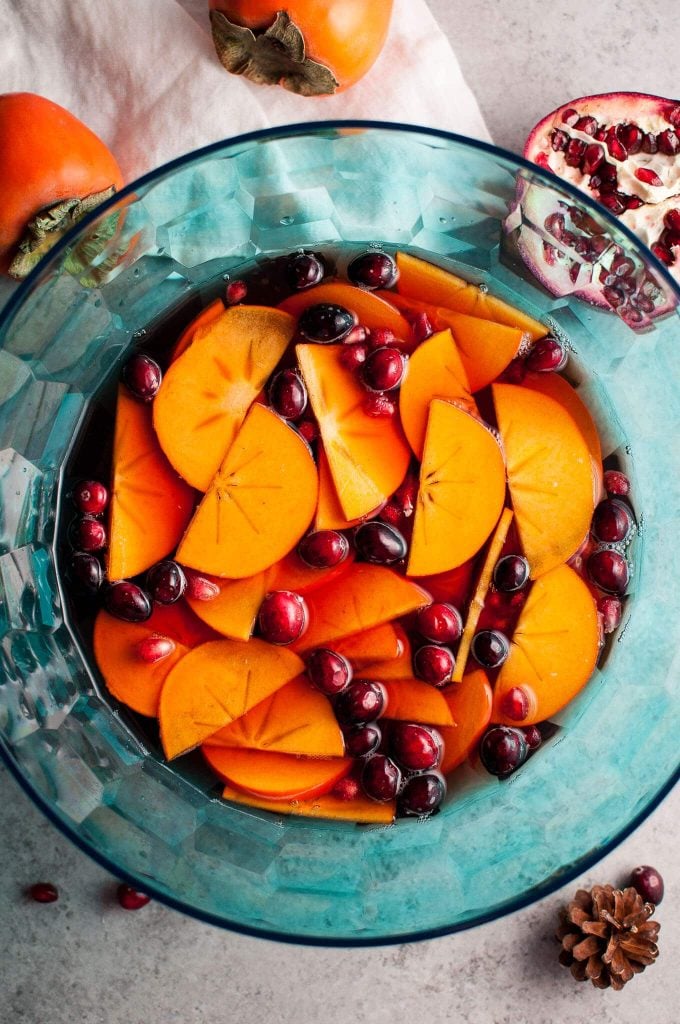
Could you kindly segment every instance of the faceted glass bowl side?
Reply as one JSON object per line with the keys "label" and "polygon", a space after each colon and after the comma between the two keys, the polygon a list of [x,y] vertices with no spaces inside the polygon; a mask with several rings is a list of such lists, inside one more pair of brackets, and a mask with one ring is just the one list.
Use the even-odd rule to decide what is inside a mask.
{"label": "faceted glass bowl side", "polygon": [[[210,147],[144,177],[70,234],[9,302],[0,324],[0,748],[12,770],[60,828],[112,870],[177,907],[222,925],[282,939],[326,943],[388,942],[443,933],[504,913],[547,892],[603,854],[649,811],[677,773],[677,623],[680,619],[680,549],[675,542],[680,494],[680,327],[677,316],[678,293],[657,262],[628,234],[579,194],[495,148],[441,133],[383,125],[351,123],[293,126]],[[226,804],[195,774],[162,762],[107,698],[67,619],[53,544],[63,462],[93,393],[116,374],[127,349],[169,312],[195,296],[197,303],[238,266],[258,255],[346,242],[407,248],[467,276],[566,334],[577,358],[589,371],[578,388],[596,416],[604,447],[633,478],[640,530],[629,612],[604,666],[557,720],[562,729],[510,780],[502,784],[464,768],[453,777],[453,798],[435,818],[378,829],[283,817]],[[584,212],[652,278],[669,312],[634,329],[624,320],[569,295],[555,299],[538,284],[517,254],[524,227],[543,237],[544,227],[518,199],[528,187]]]}

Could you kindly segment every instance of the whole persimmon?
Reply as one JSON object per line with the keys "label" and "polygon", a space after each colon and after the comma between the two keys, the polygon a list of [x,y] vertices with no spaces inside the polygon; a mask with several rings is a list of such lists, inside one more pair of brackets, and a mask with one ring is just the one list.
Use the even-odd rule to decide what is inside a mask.
{"label": "whole persimmon", "polygon": [[0,94],[0,270],[18,278],[24,277],[62,234],[90,209],[117,190],[123,183],[121,171],[114,157],[105,145],[90,129],[64,108],[41,96],[29,93]]}
{"label": "whole persimmon", "polygon": [[326,95],[341,91],[358,81],[373,65],[385,42],[394,0],[289,0],[283,10],[281,3],[264,0],[209,0],[213,37],[219,59],[228,71],[243,75],[260,84],[278,84],[301,95]]}

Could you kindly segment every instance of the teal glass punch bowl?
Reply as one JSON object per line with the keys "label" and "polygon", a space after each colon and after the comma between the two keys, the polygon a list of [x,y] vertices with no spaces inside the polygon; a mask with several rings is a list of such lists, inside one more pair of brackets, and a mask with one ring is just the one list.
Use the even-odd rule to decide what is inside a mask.
{"label": "teal glass punch bowl", "polygon": [[[9,300],[0,316],[0,747],[9,768],[56,825],[112,872],[178,909],[226,927],[281,940],[326,944],[384,943],[444,934],[510,912],[563,884],[620,842],[656,805],[677,777],[680,590],[680,326],[677,309],[680,293],[662,266],[618,223],[582,195],[507,152],[444,133],[402,126],[352,122],[293,126],[245,136],[193,153],[136,181],[65,237]],[[598,423],[604,455],[630,474],[639,529],[632,551],[633,573],[624,619],[591,682],[555,719],[558,731],[505,783],[464,765],[451,777],[446,805],[430,820],[401,820],[389,829],[288,817],[226,803],[195,755],[165,764],[156,738],[108,695],[71,615],[60,564],[67,489],[65,467],[74,438],[100,391],[113,383],[127,354],[169,316],[179,330],[249,261],[305,247],[361,250],[372,243],[413,252],[476,282],[567,336],[582,377],[575,382]],[[579,299],[582,282],[605,270],[613,252],[626,256],[645,279],[654,310],[635,321]],[[588,262],[549,233],[542,211],[562,210],[606,239],[609,254]],[[565,265],[563,295],[553,297],[520,258],[527,242]]]}

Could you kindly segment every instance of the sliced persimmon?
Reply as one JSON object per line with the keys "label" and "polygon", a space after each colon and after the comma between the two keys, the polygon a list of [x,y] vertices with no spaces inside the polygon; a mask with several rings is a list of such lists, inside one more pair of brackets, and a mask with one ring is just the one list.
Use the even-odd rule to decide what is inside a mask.
{"label": "sliced persimmon", "polygon": [[475,569],[476,559],[472,558],[466,561],[459,566],[445,572],[421,577],[413,577],[413,580],[426,590],[431,596],[433,600],[446,602],[460,608],[467,602],[471,588],[471,584]]}
{"label": "sliced persimmon", "polygon": [[253,306],[235,306],[229,308],[213,321],[195,331],[191,345],[171,365],[165,375],[153,406],[153,422],[161,447],[178,473],[194,487],[202,491],[207,489],[236,436],[248,410],[286,349],[293,335],[295,321],[287,313],[267,307]]}
{"label": "sliced persimmon", "polygon": [[180,356],[192,343],[199,328],[204,327],[214,322],[224,311],[225,307],[224,302],[220,299],[216,299],[202,310],[185,328],[180,335],[170,355],[170,362],[172,362]]}
{"label": "sliced persimmon", "polygon": [[365,664],[361,667],[362,674],[371,679],[382,681],[407,679],[412,676],[412,651],[409,638],[402,626],[394,623],[393,627],[397,635],[400,649],[397,656],[388,660],[372,661]]}
{"label": "sliced persimmon", "polygon": [[385,623],[409,613],[430,602],[428,596],[420,587],[387,568],[363,563],[352,565],[342,578],[342,585],[337,585],[333,582],[326,586],[317,588],[306,596],[309,612],[309,628],[294,648],[304,650],[326,645],[333,641]]}
{"label": "sliced persimmon", "polygon": [[486,290],[434,265],[403,252],[398,252],[396,258],[399,273],[397,291],[404,296],[462,313],[520,329],[534,340],[544,337],[548,332],[548,327],[502,300],[490,294]]}
{"label": "sliced persimmon", "polygon": [[333,650],[348,659],[355,670],[362,669],[366,666],[378,662],[397,660],[404,652],[404,643],[396,627],[390,623],[386,623],[337,641],[333,645]]}
{"label": "sliced persimmon", "polygon": [[137,575],[174,550],[186,527],[194,507],[194,494],[169,464],[160,448],[153,430],[149,407],[135,400],[122,385],[118,391],[114,437],[107,568],[109,579],[117,580]]}
{"label": "sliced persimmon", "polygon": [[276,751],[282,753],[318,757],[342,757],[345,753],[343,737],[329,700],[311,685],[307,677],[303,675],[292,680],[249,711],[210,737],[210,745],[226,747]]}
{"label": "sliced persimmon", "polygon": [[477,407],[471,395],[466,373],[450,330],[446,330],[434,334],[418,346],[410,357],[407,373],[399,393],[399,412],[402,426],[407,439],[418,460],[422,457],[430,406],[433,398],[446,399],[461,406],[473,414],[477,414]]}
{"label": "sliced persimmon", "polygon": [[444,572],[466,562],[480,549],[492,531],[502,510],[505,496],[505,467],[500,447],[494,435],[476,418],[458,407],[440,399],[431,402],[419,484],[409,562],[407,572],[409,576],[421,576]]}
{"label": "sliced persimmon", "polygon": [[[112,616],[104,610],[100,610],[94,624],[93,644],[95,660],[110,693],[117,699],[138,713],[152,717],[157,715],[160,692],[167,675],[188,650],[215,637],[214,633],[181,603],[166,607],[155,603],[152,616],[144,623],[130,623]],[[140,657],[139,646],[142,641],[155,636],[171,640],[175,646],[168,656],[153,663],[147,663]]]}
{"label": "sliced persimmon", "polygon": [[319,441],[317,449],[317,467],[319,479],[319,491],[314,526],[316,530],[342,530],[351,528],[361,522],[361,519],[348,520],[341,507],[326,455],[321,441]]}
{"label": "sliced persimmon", "polygon": [[398,338],[406,340],[410,337],[410,324],[390,303],[370,292],[345,282],[332,281],[322,283],[294,294],[282,302],[278,308],[298,318],[308,307],[321,303],[330,303],[339,305],[355,313],[363,326],[370,328],[386,327],[392,330]]}
{"label": "sliced persimmon", "polygon": [[461,681],[448,688],[444,696],[456,725],[453,729],[443,728],[442,733],[444,744],[444,753],[441,766],[442,773],[448,773],[462,763],[475,748],[491,720],[493,693],[485,672],[480,669],[473,669],[464,675]]}
{"label": "sliced persimmon", "polygon": [[310,758],[269,751],[220,747],[204,744],[201,749],[210,767],[225,781],[243,792],[271,800],[307,799],[327,793],[352,767],[352,758]]}
{"label": "sliced persimmon", "polygon": [[383,684],[387,693],[387,704],[384,717],[393,720],[410,721],[440,727],[453,727],[456,721],[442,693],[434,687],[420,680],[408,679],[385,681]]}
{"label": "sliced persimmon", "polygon": [[250,410],[236,438],[194,515],[177,550],[177,560],[191,568],[218,576],[240,578],[253,575],[273,565],[293,547],[308,528],[316,508],[318,481],[315,464],[306,444],[297,432],[267,407],[255,403]]}
{"label": "sliced persimmon", "polygon": [[166,757],[171,759],[197,746],[235,719],[243,715],[303,671],[304,666],[300,658],[291,651],[278,648],[255,638],[245,643],[224,638],[199,645],[184,656],[170,671],[163,686],[159,704],[161,738]]}
{"label": "sliced persimmon", "polygon": [[374,824],[387,825],[393,822],[396,811],[396,801],[380,803],[360,795],[350,800],[335,796],[330,792],[316,797],[289,801],[281,800],[275,801],[247,794],[227,785],[222,794],[223,798],[232,802],[279,814],[293,814],[306,817],[334,820],[347,820],[365,824]]}
{"label": "sliced persimmon", "polygon": [[588,446],[574,420],[562,405],[547,395],[519,385],[494,384],[492,390],[498,425],[506,457],[508,482],[518,533],[534,579],[567,560],[577,551],[587,534],[594,507],[592,460]]}
{"label": "sliced persimmon", "polygon": [[397,488],[404,478],[410,459],[410,452],[400,427],[394,418],[375,418],[368,415],[364,408],[366,392],[352,372],[343,366],[341,360],[342,346],[301,344],[296,347],[297,357],[308,391],[311,404],[319,425],[322,440],[343,514],[350,520],[363,517],[381,505]]}
{"label": "sliced persimmon", "polygon": [[503,700],[508,691],[516,687],[524,688],[529,704],[529,714],[520,724],[533,724],[551,717],[568,703],[585,685],[593,673],[599,653],[599,631],[596,602],[588,586],[574,570],[565,564],[553,569],[534,582],[512,637],[509,656],[499,673],[494,690],[493,720],[506,724],[519,724],[504,714]]}
{"label": "sliced persimmon", "polygon": [[266,570],[242,579],[230,580],[206,574],[206,579],[216,587],[218,592],[212,600],[200,600],[186,593],[186,599],[196,616],[212,627],[216,632],[233,639],[247,641],[252,634],[260,606],[270,587],[271,571]]}
{"label": "sliced persimmon", "polygon": [[298,593],[305,593],[340,577],[349,569],[354,560],[354,554],[351,549],[346,559],[338,565],[326,568],[315,568],[308,565],[297,555],[296,551],[292,551],[269,569],[270,574],[269,589],[273,590],[280,589],[292,590]]}

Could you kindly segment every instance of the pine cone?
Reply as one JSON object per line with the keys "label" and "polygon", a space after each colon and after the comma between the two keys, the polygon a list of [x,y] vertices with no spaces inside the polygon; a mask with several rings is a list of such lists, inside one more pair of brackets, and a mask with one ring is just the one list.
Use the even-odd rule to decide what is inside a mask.
{"label": "pine cone", "polygon": [[610,885],[596,885],[590,891],[579,890],[563,912],[563,921],[556,936],[563,946],[558,961],[569,968],[574,978],[580,981],[590,980],[597,988],[620,990],[635,974],[642,973],[658,956],[657,938],[660,926],[658,922],[649,920],[656,909],[653,904],[644,902],[634,888],[615,889]]}

